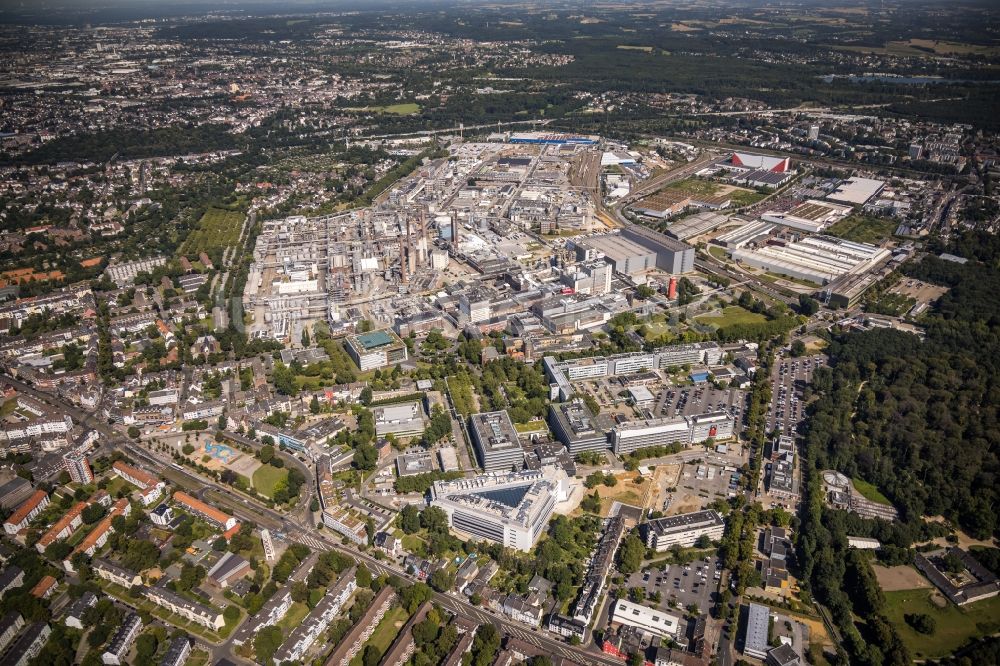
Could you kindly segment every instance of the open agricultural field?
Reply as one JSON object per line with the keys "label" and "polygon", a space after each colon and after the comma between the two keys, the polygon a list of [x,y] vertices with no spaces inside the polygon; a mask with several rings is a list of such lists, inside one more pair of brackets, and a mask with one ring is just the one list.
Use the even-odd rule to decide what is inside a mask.
{"label": "open agricultural field", "polygon": [[244,218],[243,212],[211,207],[205,211],[198,223],[198,228],[190,234],[181,248],[180,254],[187,255],[210,251],[217,248],[225,248],[236,244],[239,240]]}

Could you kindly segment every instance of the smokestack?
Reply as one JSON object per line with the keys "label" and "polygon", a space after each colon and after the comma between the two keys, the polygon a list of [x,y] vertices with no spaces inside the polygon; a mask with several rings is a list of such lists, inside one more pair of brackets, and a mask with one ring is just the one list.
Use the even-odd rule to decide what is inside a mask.
{"label": "smokestack", "polygon": [[457,253],[459,249],[459,237],[458,220],[457,216],[453,212],[452,217],[452,243],[454,251]]}
{"label": "smokestack", "polygon": [[677,281],[676,277],[671,277],[669,282],[668,289],[668,299],[672,300],[676,298],[677,288]]}

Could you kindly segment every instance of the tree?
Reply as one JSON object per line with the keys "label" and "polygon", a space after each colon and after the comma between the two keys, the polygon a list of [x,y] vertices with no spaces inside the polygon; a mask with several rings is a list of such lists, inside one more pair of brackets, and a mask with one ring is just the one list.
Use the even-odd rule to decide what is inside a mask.
{"label": "tree", "polygon": [[643,558],[645,554],[645,546],[641,540],[634,534],[630,534],[623,542],[619,552],[619,570],[624,574],[629,574],[638,571],[641,566]]}
{"label": "tree", "polygon": [[127,433],[130,438],[135,439],[139,439],[141,432],[138,427],[133,425],[128,427]]}
{"label": "tree", "polygon": [[275,450],[273,445],[266,444],[261,447],[259,451],[258,456],[262,463],[267,464],[271,462],[274,457]]}
{"label": "tree", "polygon": [[382,650],[378,647],[374,645],[367,645],[364,651],[362,661],[363,666],[377,666],[381,660],[383,655]]}
{"label": "tree", "polygon": [[703,549],[711,547],[711,538],[706,534],[702,534],[696,539],[695,543],[695,547]]}
{"label": "tree", "polygon": [[284,639],[284,635],[280,627],[270,625],[262,628],[258,631],[254,639],[254,647],[258,663],[264,664],[270,664],[274,654],[280,646]]}
{"label": "tree", "polygon": [[431,587],[437,591],[443,593],[451,589],[454,584],[454,576],[449,572],[447,568],[439,568],[433,572],[428,581]]}
{"label": "tree", "polygon": [[231,624],[236,622],[240,617],[240,611],[238,606],[231,604],[225,607],[223,615],[225,620],[227,624]]}
{"label": "tree", "polygon": [[421,524],[420,513],[416,506],[412,505],[406,505],[401,512],[400,525],[402,530],[407,534],[413,534],[420,530]]}
{"label": "tree", "polygon": [[314,394],[309,405],[310,412],[315,415],[320,413],[320,403],[318,397]]}
{"label": "tree", "polygon": [[365,443],[361,443],[354,451],[353,463],[355,467],[363,471],[370,471],[376,468],[378,460],[378,452],[372,445]]}
{"label": "tree", "polygon": [[806,347],[804,342],[800,339],[795,339],[791,345],[790,352],[793,357],[800,357],[806,354]]}
{"label": "tree", "polygon": [[631,654],[629,660],[629,666],[645,666],[645,655],[641,651]]}
{"label": "tree", "polygon": [[930,635],[934,633],[936,629],[936,621],[930,615],[919,613],[913,614],[905,614],[904,617],[905,622],[918,632],[923,634]]}

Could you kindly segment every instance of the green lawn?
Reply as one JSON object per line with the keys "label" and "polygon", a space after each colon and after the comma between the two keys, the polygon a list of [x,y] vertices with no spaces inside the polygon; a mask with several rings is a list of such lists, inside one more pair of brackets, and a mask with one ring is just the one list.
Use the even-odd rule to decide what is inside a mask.
{"label": "green lawn", "polygon": [[284,468],[276,468],[269,464],[263,465],[254,472],[253,477],[253,487],[260,493],[268,497],[272,497],[277,488],[278,484],[286,480],[288,475],[288,470]]}
{"label": "green lawn", "polygon": [[708,246],[708,251],[712,256],[721,261],[728,261],[729,256],[725,249],[721,247],[713,245]]}
{"label": "green lawn", "polygon": [[715,314],[700,315],[695,318],[699,323],[713,325],[720,328],[732,325],[760,323],[766,321],[766,317],[760,314],[754,313],[739,306],[728,306],[722,309],[721,315]]}
{"label": "green lawn", "polygon": [[5,418],[14,412],[17,406],[17,398],[11,398],[4,402],[2,406],[0,406],[0,418]]}
{"label": "green lawn", "polygon": [[[407,621],[408,615],[404,609],[398,606],[390,609],[379,624],[365,645],[376,646],[383,655],[388,650],[403,624]],[[351,666],[360,665],[364,649],[363,647],[351,662]]]}
{"label": "green lawn", "polygon": [[857,214],[849,216],[839,221],[827,229],[825,233],[852,241],[866,243],[877,244],[892,235],[897,225],[895,221]]}
{"label": "green lawn", "polygon": [[[886,604],[886,615],[896,628],[901,638],[910,651],[912,657],[918,659],[937,659],[950,654],[969,640],[1000,631],[1000,597],[995,597],[960,608],[949,602],[945,608],[940,608],[931,601],[932,589],[918,589],[901,591],[885,592]],[[935,632],[930,635],[919,634],[905,622],[904,615],[910,613],[922,613],[931,616],[936,622]]]}
{"label": "green lawn", "polygon": [[299,602],[294,602],[284,617],[278,623],[286,635],[290,633],[294,628],[298,626],[308,613],[309,609],[305,603]]}
{"label": "green lawn", "polygon": [[525,424],[517,423],[513,424],[518,433],[527,433],[546,430],[547,428],[545,421],[539,420],[533,420]]}
{"label": "green lawn", "polygon": [[891,505],[890,500],[883,495],[874,485],[859,478],[853,478],[852,481],[854,487],[862,496],[871,501],[886,505]]}
{"label": "green lawn", "polygon": [[190,234],[181,248],[181,254],[196,254],[203,251],[207,252],[215,248],[223,248],[234,245],[238,242],[244,218],[244,213],[237,211],[233,211],[212,207],[205,212],[199,221],[198,228]]}

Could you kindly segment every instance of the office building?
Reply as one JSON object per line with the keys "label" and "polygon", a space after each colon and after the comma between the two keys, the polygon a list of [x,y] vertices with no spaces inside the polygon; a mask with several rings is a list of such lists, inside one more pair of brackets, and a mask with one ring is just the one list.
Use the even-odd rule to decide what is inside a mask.
{"label": "office building", "polygon": [[732,436],[735,430],[735,418],[727,412],[715,413],[690,416],[680,416],[643,420],[625,423],[615,426],[611,434],[612,450],[617,454],[627,454],[643,448],[676,444],[688,445],[704,441],[710,437],[720,439]]}
{"label": "office building", "polygon": [[571,402],[560,404],[551,404],[549,410],[549,423],[557,440],[565,446],[571,456],[586,451],[601,451],[608,448],[608,431],[601,428],[597,423],[597,417],[593,415],[582,400],[575,400]]}
{"label": "office building", "polygon": [[469,420],[469,429],[480,463],[485,471],[508,471],[522,468],[524,458],[516,430],[506,410],[495,412],[473,414]]}
{"label": "office building", "polygon": [[86,456],[83,452],[77,451],[71,451],[63,456],[64,464],[72,482],[84,484],[90,483],[94,480],[94,476]]}
{"label": "office building", "polygon": [[431,490],[431,505],[441,508],[448,516],[450,527],[467,535],[493,541],[516,550],[529,551],[544,531],[556,503],[565,499],[568,489],[565,477],[556,474],[556,478],[549,478],[541,471],[484,474],[478,477],[435,482]]}
{"label": "office building", "polygon": [[346,350],[362,372],[393,365],[407,360],[407,347],[395,333],[388,329],[351,335],[346,338]]}
{"label": "office building", "polygon": [[0,661],[0,666],[27,666],[38,656],[48,639],[51,631],[47,623],[39,622],[30,624]]}
{"label": "office building", "polygon": [[620,625],[634,627],[640,631],[656,637],[673,639],[677,637],[680,621],[678,617],[667,613],[661,610],[650,608],[621,598],[613,601],[611,623]]}
{"label": "office building", "polygon": [[770,647],[768,643],[770,612],[767,606],[750,602],[748,609],[743,651],[745,655],[759,659],[765,659]]}
{"label": "office building", "polygon": [[0,487],[0,507],[10,510],[14,509],[28,499],[31,495],[33,491],[33,487],[29,481],[21,477],[15,477],[1,486]]}
{"label": "office building", "polygon": [[695,251],[694,247],[643,226],[632,224],[628,224],[622,232],[624,238],[651,249],[656,253],[656,268],[671,274],[679,274],[692,272],[694,268]]}
{"label": "office building", "polygon": [[128,663],[127,658],[132,646],[142,629],[142,621],[136,613],[130,612],[123,621],[102,656],[103,664],[118,666]]}
{"label": "office building", "polygon": [[692,547],[700,536],[706,536],[714,541],[722,538],[725,527],[725,523],[722,517],[714,510],[705,510],[650,520],[642,525],[642,530],[644,534],[647,547],[659,552],[663,552],[675,545],[682,547]]}

